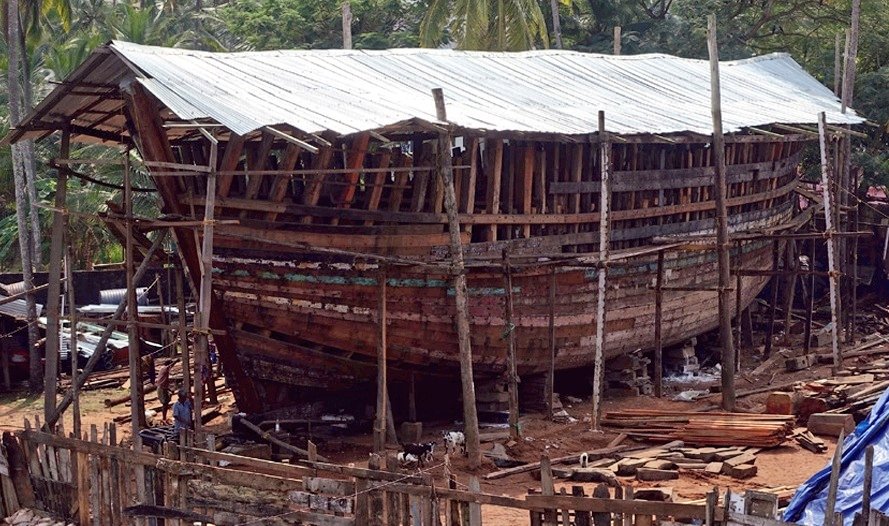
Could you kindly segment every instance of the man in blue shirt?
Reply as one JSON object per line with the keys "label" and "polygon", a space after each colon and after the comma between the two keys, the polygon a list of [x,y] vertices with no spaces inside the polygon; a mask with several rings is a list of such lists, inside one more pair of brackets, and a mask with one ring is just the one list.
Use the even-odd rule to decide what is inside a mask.
{"label": "man in blue shirt", "polygon": [[188,397],[188,393],[183,389],[178,390],[178,400],[173,406],[174,431],[178,432],[182,429],[190,430],[192,427],[192,403]]}

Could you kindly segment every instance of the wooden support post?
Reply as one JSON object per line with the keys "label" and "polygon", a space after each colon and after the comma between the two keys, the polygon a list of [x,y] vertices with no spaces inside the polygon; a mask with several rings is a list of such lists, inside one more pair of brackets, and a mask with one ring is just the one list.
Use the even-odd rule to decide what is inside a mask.
{"label": "wooden support post", "polygon": [[218,142],[214,140],[211,144],[209,160],[209,169],[207,181],[202,244],[200,252],[200,287],[196,317],[195,346],[194,401],[194,417],[195,443],[201,443],[202,424],[201,420],[204,392],[204,368],[209,367],[208,352],[209,322],[211,313],[212,279],[212,268],[215,204],[217,173]]}
{"label": "wooden support post", "polygon": [[146,426],[145,418],[143,384],[138,328],[136,324],[138,317],[138,309],[136,289],[137,283],[134,278],[134,268],[135,246],[133,234],[132,192],[131,171],[129,163],[129,150],[125,154],[124,179],[124,204],[126,227],[126,255],[127,316],[128,350],[132,432],[134,437],[138,436],[139,431]]}
{"label": "wooden support post", "polygon": [[505,312],[504,319],[505,323],[504,332],[507,343],[507,373],[509,408],[509,420],[508,418],[510,436],[514,439],[520,438],[521,433],[519,427],[518,384],[518,378],[516,362],[515,341],[515,325],[513,319],[513,311],[512,276],[508,250],[504,249],[502,253],[504,280],[504,308]]}
{"label": "wooden support post", "polygon": [[865,468],[863,476],[862,495],[862,510],[861,515],[864,517],[868,517],[871,509],[871,502],[873,475],[874,459],[874,445],[871,444],[866,447],[865,454]]}
{"label": "wooden support post", "polygon": [[[68,169],[58,170],[54,205],[48,274],[47,307],[44,378],[44,416],[46,421],[50,420],[51,414],[57,403],[60,344],[60,305],[62,265],[67,214],[66,203]],[[70,158],[70,131],[66,129],[61,133],[60,158]]]}
{"label": "wooden support post", "polygon": [[833,223],[830,191],[831,181],[827,155],[826,118],[822,111],[819,115],[819,139],[821,159],[821,171],[822,199],[824,207],[825,229],[827,240],[828,267],[829,277],[831,316],[831,339],[833,359],[833,367],[834,373],[842,368],[842,355],[838,339],[839,323],[837,304],[838,300],[838,281],[839,275],[836,262],[834,228]]}
{"label": "wooden support post", "polygon": [[563,47],[561,29],[561,25],[559,8],[560,0],[550,0],[550,4],[553,27],[553,31],[555,43],[555,48],[562,49]]}
{"label": "wooden support post", "polygon": [[[808,295],[806,299],[806,313],[804,331],[804,353],[808,354],[811,347],[811,337],[815,295],[815,273],[810,273],[809,279]],[[810,245],[810,250],[809,271],[814,270],[816,251],[816,243],[814,239],[809,241]]]}
{"label": "wooden support post", "polygon": [[601,178],[600,196],[599,251],[596,324],[593,393],[592,397],[593,429],[599,431],[602,412],[602,398],[604,394],[604,348],[607,335],[606,331],[607,287],[607,270],[609,262],[610,246],[611,164],[611,144],[605,128],[605,115],[603,111],[598,112],[599,163]]}
{"label": "wooden support post", "polygon": [[387,320],[386,307],[386,294],[387,284],[386,269],[385,265],[381,265],[378,277],[378,297],[376,317],[377,327],[377,393],[376,412],[374,426],[374,453],[384,454],[386,442],[387,414],[387,398],[388,394],[387,381],[387,350],[386,327]]}
{"label": "wooden support post", "polygon": [[712,13],[708,18],[708,48],[710,60],[711,86],[711,105],[713,120],[713,163],[715,170],[714,189],[716,209],[716,228],[718,267],[718,307],[720,324],[722,399],[723,410],[734,411],[735,403],[735,358],[731,330],[731,315],[729,304],[730,271],[726,195],[725,147],[722,126],[719,62],[716,33],[716,18]]}
{"label": "wooden support post", "polygon": [[[486,168],[487,181],[486,206],[486,213],[490,215],[495,215],[500,213],[500,198],[503,167],[504,143],[503,139],[485,139],[486,150],[488,153],[488,162]],[[487,241],[497,241],[497,225],[493,224],[488,226],[484,236]]]}
{"label": "wooden support post", "polygon": [[344,0],[342,3],[342,22],[343,44],[343,49],[352,49],[352,31],[351,26],[353,19],[350,2],[349,0]]}
{"label": "wooden support post", "polygon": [[793,313],[793,309],[796,293],[796,285],[798,274],[798,269],[796,251],[796,241],[792,239],[786,240],[785,255],[785,271],[786,275],[785,280],[786,293],[784,309],[785,316],[784,325],[784,331],[785,339],[789,339]]}
{"label": "wooden support post", "polygon": [[621,50],[622,40],[621,33],[622,35],[622,30],[621,26],[615,26],[613,29],[613,55],[621,55]]}
{"label": "wooden support post", "polygon": [[78,369],[77,334],[77,315],[75,297],[72,249],[70,245],[67,247],[66,266],[65,270],[66,276],[66,280],[67,296],[69,308],[70,339],[69,354],[71,361],[71,385],[73,405],[72,411],[73,431],[76,436],[81,436],[81,417],[79,399],[79,394],[80,390],[77,383]]}
{"label": "wooden support post", "polygon": [[554,379],[556,347],[555,320],[555,306],[557,291],[556,268],[554,265],[551,270],[549,292],[549,365],[546,382],[546,404],[548,418],[552,421],[554,414]]}
{"label": "wooden support post", "polygon": [[191,365],[190,354],[186,332],[186,308],[183,278],[184,268],[184,264],[175,268],[176,272],[175,281],[176,285],[178,320],[178,340],[181,354],[183,381],[182,388],[187,392],[191,393]]}
{"label": "wooden support post", "polygon": [[[858,255],[859,239],[856,235],[852,240],[851,257],[851,271],[852,275],[850,281],[851,302],[850,313],[850,325],[848,338],[849,342],[854,344],[857,331],[858,281]],[[860,226],[859,213],[860,205],[856,202],[854,206],[853,214],[853,231],[859,231]],[[853,190],[857,192],[857,180],[852,186]]]}
{"label": "wooden support post", "polygon": [[776,239],[772,241],[772,270],[774,274],[771,278],[770,283],[771,290],[770,291],[769,318],[768,328],[764,343],[764,358],[770,357],[772,349],[774,337],[775,320],[777,309],[779,282],[778,270],[779,266],[779,241]]}
{"label": "wooden support post", "polygon": [[736,255],[734,259],[735,263],[735,314],[734,318],[735,328],[735,356],[736,370],[740,370],[741,365],[740,360],[742,345],[742,320],[741,316],[742,312],[742,283],[743,277],[741,271],[743,258],[742,257],[742,242],[739,240],[735,242]]}
{"label": "wooden support post", "polygon": [[[551,465],[551,459],[547,456],[542,456],[540,463],[541,487],[541,492],[543,496],[555,496],[554,480]],[[557,514],[555,509],[548,509],[544,511],[543,526],[556,526]]]}
{"label": "wooden support post", "polygon": [[[456,309],[456,323],[460,356],[465,438],[470,467],[474,468],[480,465],[481,459],[475,391],[473,374],[472,355],[470,336],[467,289],[462,243],[460,236],[461,231],[458,218],[456,198],[454,188],[451,155],[440,155],[439,175],[444,182],[445,196],[445,206],[448,219],[448,228],[450,237],[453,279],[455,291]],[[439,87],[432,90],[435,102],[437,118],[440,122],[447,122],[447,117],[443,92]],[[439,152],[449,152],[451,144],[450,131],[439,134]]]}
{"label": "wooden support post", "polygon": [[655,339],[654,370],[654,390],[655,396],[659,398],[663,396],[663,338],[662,333],[663,289],[665,250],[659,250],[657,256],[657,272],[655,288],[655,320],[654,335]]}
{"label": "wooden support post", "polygon": [[842,526],[842,523],[836,524],[834,515],[836,504],[841,465],[841,459],[845,435],[845,431],[841,429],[832,461],[829,481],[827,498],[824,515],[825,526]]}

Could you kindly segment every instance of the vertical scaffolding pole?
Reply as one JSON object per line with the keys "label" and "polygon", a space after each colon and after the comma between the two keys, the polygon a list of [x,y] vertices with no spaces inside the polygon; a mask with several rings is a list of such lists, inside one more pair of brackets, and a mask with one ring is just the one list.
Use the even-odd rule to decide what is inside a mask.
{"label": "vertical scaffolding pole", "polygon": [[[514,439],[520,438],[518,396],[518,380],[515,349],[515,327],[513,319],[513,311],[512,276],[508,250],[504,249],[502,253],[502,259],[504,278],[504,309],[505,333],[507,344],[507,369],[509,412],[509,420],[510,436]],[[551,395],[548,407],[552,406]]]}
{"label": "vertical scaffolding pole", "polygon": [[386,303],[387,281],[385,264],[381,264],[378,278],[377,327],[377,392],[376,415],[374,425],[374,451],[380,453],[385,450],[387,422],[387,399],[388,395],[387,380],[387,349],[386,324],[387,320]]}
{"label": "vertical scaffolding pole", "polygon": [[555,266],[551,270],[549,292],[549,366],[547,375],[546,390],[548,419],[552,420],[554,415],[553,401],[554,395],[554,376],[556,347],[555,324],[555,306],[557,282],[556,279],[556,270]]}
{"label": "vertical scaffolding pole", "polygon": [[822,198],[824,207],[825,227],[825,234],[827,238],[827,245],[831,316],[831,338],[833,361],[833,370],[835,374],[841,368],[843,360],[838,338],[839,324],[837,304],[838,300],[839,273],[837,269],[835,240],[830,193],[830,186],[831,182],[827,154],[826,120],[825,113],[821,112],[818,117],[819,141],[821,160],[821,172]]}
{"label": "vertical scaffolding pole", "polygon": [[187,393],[191,393],[191,367],[190,352],[188,347],[186,323],[186,306],[183,279],[184,266],[180,264],[176,269],[175,278],[177,299],[178,321],[178,339],[181,353],[183,381],[182,387]]}
{"label": "vertical scaffolding pole", "polygon": [[621,55],[622,39],[622,30],[621,26],[615,26],[613,29],[613,55]]}
{"label": "vertical scaffolding pole", "polygon": [[610,253],[610,216],[611,194],[611,144],[605,128],[605,115],[603,111],[598,111],[599,162],[601,176],[599,220],[599,256],[596,325],[592,406],[593,414],[593,430],[599,430],[602,411],[602,399],[604,395],[604,348],[606,341],[607,275]]}
{"label": "vertical scaffolding pole", "polygon": [[80,390],[77,383],[78,369],[77,334],[77,317],[75,297],[75,288],[73,268],[73,252],[69,243],[65,262],[66,286],[68,304],[70,329],[70,337],[69,354],[71,361],[72,418],[72,426],[75,436],[81,437],[81,415],[79,401],[79,394]]}
{"label": "vertical scaffolding pole", "polygon": [[[453,280],[455,292],[456,320],[461,369],[461,388],[463,397],[464,431],[470,467],[474,468],[481,464],[481,457],[471,348],[466,278],[460,227],[454,187],[454,180],[451,155],[451,136],[449,131],[439,134],[438,142],[439,162],[439,175],[442,179],[445,192],[444,201],[448,222],[451,250]],[[437,119],[441,122],[447,122],[447,117],[444,96],[441,88],[434,88],[432,92],[436,107]]]}
{"label": "vertical scaffolding pole", "polygon": [[654,331],[655,343],[654,366],[654,390],[655,396],[659,398],[663,396],[663,347],[662,326],[663,322],[662,318],[663,312],[663,290],[664,268],[665,251],[662,249],[657,252],[657,273],[655,287],[655,324]]}
{"label": "vertical scaffolding pole", "polygon": [[726,195],[725,147],[722,126],[721,100],[718,53],[715,15],[711,14],[708,18],[708,46],[711,74],[711,105],[713,120],[713,156],[716,175],[714,182],[714,190],[716,205],[716,230],[718,265],[718,308],[720,324],[722,397],[723,410],[733,411],[735,406],[735,390],[734,386],[735,360],[731,330],[731,315],[729,301],[730,271]]}
{"label": "vertical scaffolding pole", "polygon": [[140,430],[146,426],[144,407],[144,399],[140,349],[137,323],[138,317],[138,309],[136,283],[134,276],[135,245],[133,236],[132,185],[132,176],[129,157],[129,150],[125,153],[124,174],[124,208],[126,229],[125,254],[126,260],[127,314],[128,351],[131,404],[131,423],[134,440],[134,446],[141,441],[136,440]]}
{"label": "vertical scaffolding pole", "polygon": [[[56,406],[57,399],[60,341],[60,306],[62,263],[64,256],[64,242],[66,231],[66,218],[67,168],[58,169],[54,206],[48,274],[46,338],[45,346],[44,393],[44,421],[48,422]],[[70,157],[70,131],[65,129],[62,133],[59,157],[66,159]]]}
{"label": "vertical scaffolding pole", "polygon": [[200,252],[201,271],[197,318],[196,322],[198,326],[195,332],[195,366],[193,379],[194,393],[194,419],[195,443],[203,444],[201,418],[204,394],[204,381],[203,374],[204,368],[209,367],[208,356],[209,318],[210,319],[212,295],[212,265],[215,205],[217,174],[218,142],[212,135],[206,134],[212,139],[209,160],[209,171],[207,177],[206,195],[204,215],[202,244]]}

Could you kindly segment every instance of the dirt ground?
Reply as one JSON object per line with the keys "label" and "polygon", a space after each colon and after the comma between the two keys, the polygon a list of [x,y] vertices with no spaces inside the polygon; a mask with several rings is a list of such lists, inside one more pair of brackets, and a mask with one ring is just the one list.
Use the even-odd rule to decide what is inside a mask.
{"label": "dirt ground", "polygon": [[[762,451],[757,457],[758,472],[755,477],[742,481],[723,476],[713,476],[694,471],[682,471],[679,479],[657,484],[637,482],[631,478],[623,478],[623,484],[638,487],[671,487],[674,501],[692,501],[704,498],[706,493],[716,487],[723,491],[727,488],[737,491],[753,488],[784,488],[788,494],[811,475],[826,465],[835,446],[835,441],[824,437],[830,449],[824,454],[811,453],[790,440],[782,446]],[[572,423],[560,424],[547,421],[539,414],[522,415],[523,440],[506,450],[515,458],[524,461],[538,461],[543,454],[555,457],[568,455],[602,447],[618,435],[613,432],[595,432],[590,430],[591,405],[588,399],[578,404],[567,404],[563,401],[565,409],[576,421]],[[693,402],[678,402],[667,399],[679,390],[691,388],[701,389],[702,385],[671,385],[663,399],[646,396],[606,400],[604,411],[632,408],[694,410],[715,409],[719,394]],[[756,359],[745,355],[742,371],[737,377],[737,389],[742,390],[781,384],[793,380],[803,381],[828,377],[830,373],[828,366],[820,366],[794,373],[787,373],[779,366],[756,377],[745,371],[752,371],[758,364]],[[33,424],[36,419],[42,419],[42,396],[29,396],[22,391],[0,395],[0,428],[7,431],[21,429],[26,418]],[[124,404],[109,408],[104,405],[105,399],[123,397],[127,392],[119,388],[82,392],[81,408],[84,431],[95,423],[101,435],[102,426],[114,417],[129,414],[129,407]],[[371,449],[371,436],[363,435],[329,441],[320,452],[337,462],[364,464]],[[529,472],[491,481],[482,481],[482,491],[521,498],[531,489],[539,489],[539,483]],[[523,523],[527,520],[527,512],[484,506],[485,523],[493,525]],[[231,394],[220,395],[222,416],[209,423],[214,432],[221,434],[228,430],[229,413],[236,411]],[[739,399],[738,411],[761,412],[766,393]],[[459,485],[467,484],[470,473],[462,458],[453,460],[452,469],[457,475]],[[498,469],[486,458],[483,466],[473,474],[481,475]],[[432,472],[439,476],[443,475],[442,455],[438,454]],[[441,428],[427,428],[424,433],[432,440],[439,439]],[[63,423],[65,430],[72,430],[71,410],[66,413]],[[119,426],[118,436],[127,438],[129,425]],[[146,404],[151,409],[158,405],[150,396]],[[557,489],[570,486],[577,483],[557,483]],[[592,490],[593,484],[583,484],[588,495]],[[154,425],[160,424],[160,415],[151,419]],[[487,451],[492,447],[491,443],[482,445]]]}

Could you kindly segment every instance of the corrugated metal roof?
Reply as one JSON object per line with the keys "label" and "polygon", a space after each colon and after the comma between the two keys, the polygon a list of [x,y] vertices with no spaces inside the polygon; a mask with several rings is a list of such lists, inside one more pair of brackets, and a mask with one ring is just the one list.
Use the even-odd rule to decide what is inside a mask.
{"label": "corrugated metal roof", "polygon": [[[597,131],[597,111],[605,110],[607,131],[623,134],[684,132],[711,133],[709,62],[662,55],[613,56],[549,50],[518,53],[469,52],[448,50],[402,49],[382,51],[333,50],[214,53],[144,46],[114,41],[110,47],[147,75],[139,81],[182,119],[212,119],[242,135],[268,125],[287,124],[305,132],[318,133],[328,130],[343,134],[382,128],[414,119],[437,122],[431,88],[443,88],[449,122],[466,129],[583,135]],[[773,54],[750,59],[720,63],[724,127],[726,132],[773,123],[817,123],[817,113],[826,111],[828,123],[853,124],[863,121],[852,113],[842,115],[837,97],[786,54]]]}
{"label": "corrugated metal roof", "polygon": [[[27,320],[28,317],[27,312],[27,302],[23,299],[17,299],[7,303],[0,305],[0,315],[3,315],[11,317],[17,320]],[[42,312],[43,304],[36,304],[36,311],[38,315]],[[0,295],[1,300],[4,296]]]}

